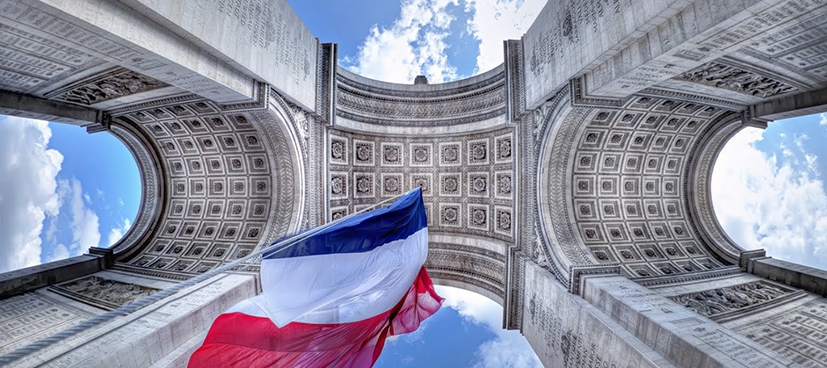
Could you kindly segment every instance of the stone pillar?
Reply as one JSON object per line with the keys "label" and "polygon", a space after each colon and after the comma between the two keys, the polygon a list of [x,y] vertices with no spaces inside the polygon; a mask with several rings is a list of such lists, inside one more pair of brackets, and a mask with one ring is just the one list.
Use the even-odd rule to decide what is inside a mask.
{"label": "stone pillar", "polygon": [[635,337],[671,363],[683,367],[776,367],[799,366],[792,361],[764,348],[738,333],[692,311],[663,296],[620,275],[584,275],[581,290],[583,298],[623,327]]}
{"label": "stone pillar", "polygon": [[[190,287],[128,315],[111,320],[74,334],[11,363],[9,367],[57,366],[127,368],[184,366],[192,352],[200,346],[207,330],[218,315],[241,300],[256,295],[258,291],[257,276],[247,273],[224,273]],[[75,328],[71,327],[62,333],[70,332]]]}
{"label": "stone pillar", "polygon": [[525,284],[522,327],[521,331],[546,367],[673,367],[673,365],[654,351],[604,312],[599,310],[578,296],[570,293],[555,277],[552,273],[533,262],[527,261],[524,266]]}

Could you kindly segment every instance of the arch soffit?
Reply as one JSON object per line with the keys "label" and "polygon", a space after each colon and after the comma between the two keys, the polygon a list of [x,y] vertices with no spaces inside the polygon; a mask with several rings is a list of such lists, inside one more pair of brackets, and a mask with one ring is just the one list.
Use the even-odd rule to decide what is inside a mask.
{"label": "arch soffit", "polygon": [[481,294],[493,300],[502,305],[505,298],[506,251],[508,247],[507,243],[499,240],[457,233],[432,232],[429,237],[429,253],[425,266],[434,282],[440,285],[456,287]]}
{"label": "arch soffit", "polygon": [[687,169],[688,183],[696,183],[687,189],[686,201],[690,209],[689,213],[697,227],[699,234],[712,248],[717,254],[731,263],[738,264],[743,249],[728,236],[718,220],[713,206],[711,192],[711,180],[714,166],[720,153],[733,136],[748,126],[742,122],[739,116],[731,116],[727,119],[723,119],[717,124],[708,128],[709,130],[693,149],[692,160]]}
{"label": "arch soffit", "polygon": [[113,132],[128,144],[140,162],[144,191],[144,202],[132,230],[115,246],[120,266],[146,273],[189,274],[204,272],[220,264],[249,254],[258,244],[268,243],[285,234],[299,229],[302,215],[303,195],[304,177],[301,138],[288,106],[277,98],[263,97],[265,103],[254,106],[224,106],[193,96],[182,96],[113,111]]}
{"label": "arch soffit", "polygon": [[566,283],[572,266],[583,265],[620,264],[624,273],[631,277],[640,277],[686,273],[721,267],[732,262],[732,258],[721,254],[710,238],[696,228],[692,213],[698,206],[690,206],[688,198],[694,185],[689,174],[695,147],[705,141],[714,127],[730,123],[739,116],[721,108],[694,103],[684,103],[658,97],[634,96],[623,101],[618,108],[576,105],[572,107],[567,91],[563,90],[554,101],[548,102],[540,124],[544,131],[539,152],[538,187],[537,196],[542,248],[558,279]]}
{"label": "arch soffit", "polygon": [[412,187],[421,186],[431,229],[440,232],[460,233],[513,242],[514,236],[516,164],[516,155],[512,149],[516,131],[505,115],[505,81],[504,68],[500,66],[479,76],[456,82],[428,85],[405,85],[380,82],[361,77],[340,68],[337,74],[337,101],[334,124],[325,130],[327,184],[325,188],[326,218],[330,220],[358,211],[382,199],[397,195]]}

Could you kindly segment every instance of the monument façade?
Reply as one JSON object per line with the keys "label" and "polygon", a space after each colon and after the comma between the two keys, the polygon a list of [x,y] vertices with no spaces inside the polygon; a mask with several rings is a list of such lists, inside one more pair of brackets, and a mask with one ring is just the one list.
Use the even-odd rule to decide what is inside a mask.
{"label": "monument fa\u00e7ade", "polygon": [[[547,367],[821,367],[827,362],[827,272],[767,257],[762,250],[744,251],[723,232],[710,205],[710,174],[716,157],[729,138],[745,127],[766,127],[767,121],[827,111],[827,3],[819,0],[550,0],[522,39],[504,41],[504,64],[479,76],[443,84],[394,84],[367,79],[336,66],[336,44],[320,44],[283,0],[0,0],[0,114],[58,121],[116,135],[135,155],[142,181],[142,204],[132,229],[110,249],[93,248],[89,254],[0,275],[0,361],[12,367],[46,366],[181,367],[201,342],[213,318],[237,301],[260,292],[255,263],[196,283],[191,281],[288,233],[334,220],[414,187],[423,187],[431,235],[427,267],[435,282],[483,294],[504,306],[503,327],[521,331]],[[99,319],[109,311],[153,295],[159,301],[116,318]],[[177,285],[181,290],[168,297],[161,293]]]}

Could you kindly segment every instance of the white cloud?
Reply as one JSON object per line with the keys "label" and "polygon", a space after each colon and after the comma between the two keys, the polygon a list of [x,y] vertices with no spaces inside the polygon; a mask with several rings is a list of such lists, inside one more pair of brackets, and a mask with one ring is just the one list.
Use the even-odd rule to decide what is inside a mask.
{"label": "white cloud", "polygon": [[827,125],[827,113],[821,113],[820,115],[820,119],[819,124],[822,126]]}
{"label": "white cloud", "polygon": [[50,262],[65,259],[70,257],[69,251],[67,247],[61,243],[57,243],[54,247],[48,257],[46,257],[46,262]]}
{"label": "white cloud", "polygon": [[520,38],[532,23],[546,2],[542,0],[461,0],[464,5],[460,8],[460,0],[402,0],[400,16],[388,27],[374,26],[354,57],[343,57],[343,65],[352,71],[366,77],[390,82],[410,84],[417,75],[424,74],[432,84],[458,79],[457,69],[449,61],[445,51],[451,47],[447,41],[452,23],[457,21],[457,14],[462,16],[469,34],[479,42],[475,73],[487,71],[503,63],[503,40]]}
{"label": "white cloud", "polygon": [[503,41],[509,39],[518,39],[526,32],[546,3],[544,0],[468,0],[466,4],[466,11],[474,14],[468,21],[468,30],[480,42],[476,65],[479,73],[492,69],[502,63],[504,54]]}
{"label": "white cloud", "polygon": [[523,336],[517,330],[503,330],[502,325],[503,308],[495,302],[479,294],[455,288],[440,286],[436,286],[438,294],[446,299],[443,306],[455,309],[467,321],[486,327],[496,335],[494,339],[487,341],[480,345],[475,353],[477,360],[474,364],[474,368],[499,368],[503,367],[516,368],[542,367],[541,363],[531,347]]}
{"label": "white cloud", "polygon": [[82,183],[78,180],[74,178],[68,180],[58,180],[58,192],[62,204],[68,205],[71,217],[71,221],[69,225],[72,235],[72,241],[68,248],[70,256],[75,256],[86,253],[90,247],[95,247],[99,246],[101,235],[99,231],[99,219],[95,212],[89,208],[91,201],[88,195],[83,192]]}
{"label": "white cloud", "polygon": [[46,148],[52,134],[47,122],[10,117],[0,117],[0,272],[36,265],[40,263],[41,249],[41,234],[46,216],[56,216],[59,210],[56,176],[61,169],[63,157],[57,150]]}
{"label": "white cloud", "polygon": [[[746,249],[764,248],[770,256],[827,270],[827,198],[816,162],[816,157],[804,149],[804,136],[796,138],[797,152],[793,152],[792,157],[770,155],[755,149],[755,143],[762,139],[762,131],[754,128],[747,128],[732,138],[722,151],[715,165],[712,178],[712,197],[716,214],[724,229],[735,242]],[[799,165],[802,156],[807,165]]]}
{"label": "white cloud", "polygon": [[131,227],[131,221],[125,218],[121,227],[111,229],[108,238],[108,246],[110,247],[120,240],[123,236]]}
{"label": "white cloud", "polygon": [[449,64],[445,50],[448,46],[445,42],[449,27],[454,18],[447,10],[449,4],[457,5],[459,0],[404,0],[401,5],[401,14],[389,28],[374,26],[361,46],[355,58],[345,58],[343,64],[356,73],[370,78],[399,83],[411,84],[416,76],[422,74],[426,75],[431,83],[438,83],[457,78],[456,68]]}

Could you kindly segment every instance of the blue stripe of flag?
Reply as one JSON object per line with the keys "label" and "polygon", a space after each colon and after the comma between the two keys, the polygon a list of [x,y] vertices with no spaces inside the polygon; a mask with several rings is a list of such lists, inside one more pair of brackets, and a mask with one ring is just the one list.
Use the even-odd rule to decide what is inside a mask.
{"label": "blue stripe of flag", "polygon": [[364,213],[344,220],[297,244],[275,252],[263,255],[265,259],[272,259],[340,253],[350,253],[367,252],[393,241],[406,238],[427,226],[427,219],[421,195],[421,189],[417,188],[405,194],[389,206]]}

